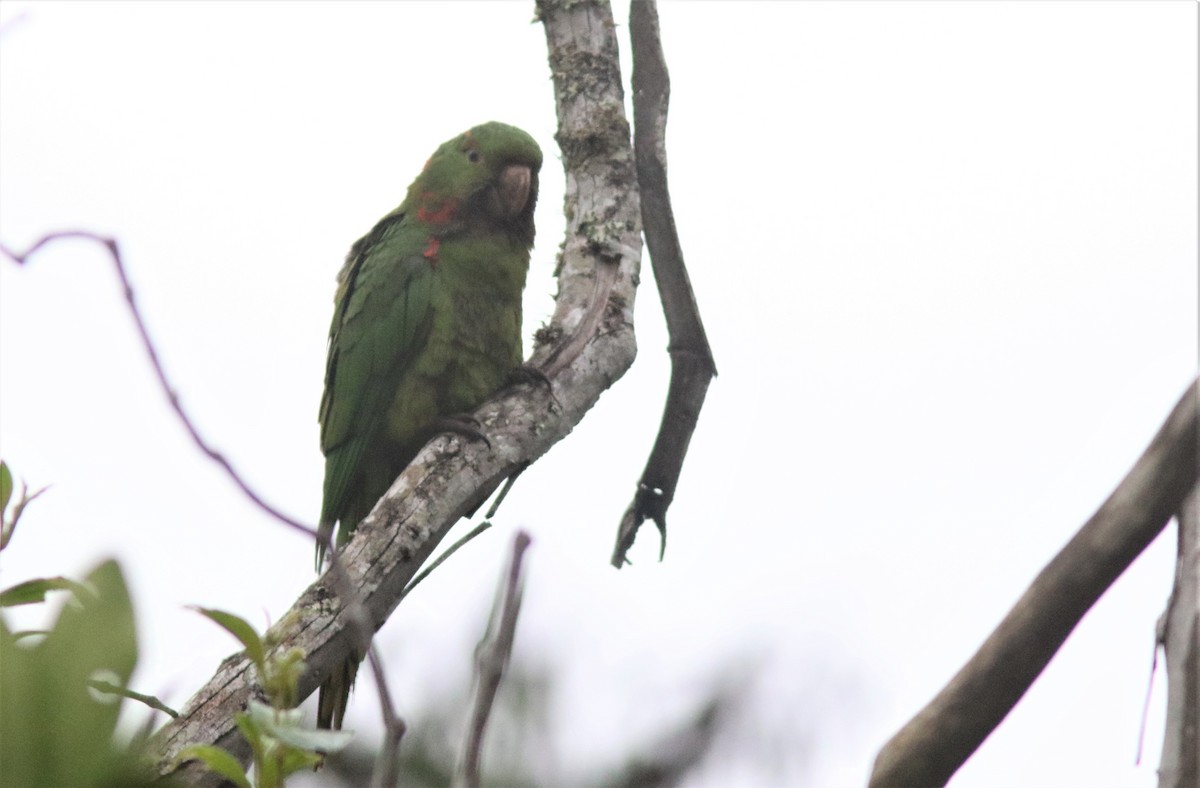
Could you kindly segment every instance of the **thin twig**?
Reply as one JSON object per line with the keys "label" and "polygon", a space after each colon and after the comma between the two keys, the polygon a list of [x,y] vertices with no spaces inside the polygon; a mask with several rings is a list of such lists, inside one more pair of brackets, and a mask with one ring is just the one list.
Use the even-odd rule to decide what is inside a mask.
{"label": "thin twig", "polygon": [[28,487],[26,482],[21,480],[21,493],[17,502],[13,505],[10,516],[6,520],[0,521],[0,550],[5,549],[10,542],[15,532],[15,528],[25,509],[29,504],[49,489],[48,485],[43,487],[31,494],[28,493]]}
{"label": "thin twig", "polygon": [[401,600],[411,593],[414,588],[432,572],[459,549],[473,539],[492,527],[492,522],[485,520],[453,544],[417,575],[407,584],[401,595]]}
{"label": "thin twig", "polygon": [[1194,380],[1133,468],[1091,518],[1039,574],[1025,593],[976,653],[941,692],[879,751],[869,785],[875,787],[904,785],[943,786],[1023,696],[1086,612],[1166,526],[1200,476],[1197,460],[1200,380]]}
{"label": "thin twig", "polygon": [[318,538],[316,530],[290,517],[268,503],[247,484],[224,455],[215,449],[203,438],[183,407],[179,396],[166,374],[136,301],[134,291],[127,274],[116,240],[89,231],[79,230],[68,230],[46,234],[21,254],[0,243],[0,252],[20,265],[25,265],[30,257],[50,243],[60,240],[73,239],[88,240],[106,247],[123,290],[124,297],[144,348],[162,390],[172,408],[198,448],[225,471],[234,484],[259,508],[283,524],[314,539]]}
{"label": "thin twig", "polygon": [[[489,520],[496,516],[499,508],[511,490],[519,476],[528,468],[529,464],[526,463],[507,478],[502,488],[485,515],[485,520]],[[553,396],[552,390],[550,395]]]}
{"label": "thin twig", "polygon": [[331,538],[295,520],[269,504],[240,476],[226,457],[206,441],[182,406],[180,397],[168,378],[139,308],[116,240],[84,230],[69,230],[46,234],[23,253],[17,253],[0,243],[0,251],[19,265],[25,265],[30,257],[47,245],[57,240],[76,239],[88,240],[106,247],[121,284],[126,302],[158,382],[171,407],[200,451],[222,468],[237,487],[258,507],[279,522],[323,544],[329,559],[330,571],[337,594],[341,598],[360,653],[370,653],[389,741],[397,744],[404,731],[404,723],[397,718],[390,698],[382,668],[371,647],[374,630],[362,600],[341,561],[336,546]]}
{"label": "thin twig", "polygon": [[666,546],[666,512],[673,500],[686,453],[716,367],[687,272],[674,219],[668,184],[665,139],[670,83],[660,38],[656,3],[634,0],[630,9],[630,32],[633,52],[634,136],[636,164],[645,238],[668,329],[672,370],[665,408],[656,440],[632,501],[621,520],[611,562],[616,568],[623,566],[641,525],[649,518],[654,521],[661,535],[660,561]]}
{"label": "thin twig", "polygon": [[121,697],[126,697],[140,702],[152,709],[163,712],[173,718],[178,718],[180,713],[166,705],[155,696],[139,693],[121,685],[92,677],[85,682],[88,687],[97,691]]}
{"label": "thin twig", "polygon": [[1165,730],[1159,766],[1159,788],[1190,788],[1200,784],[1200,481],[1181,504],[1176,515],[1177,529],[1177,556],[1174,582],[1166,610],[1160,620],[1159,634],[1163,643],[1167,690]]}
{"label": "thin twig", "polygon": [[373,772],[371,784],[372,788],[394,788],[400,784],[400,772],[399,749],[401,741],[406,731],[406,724],[397,714],[393,705],[384,670],[376,649],[373,644],[368,650],[367,655],[380,698],[380,704],[385,732],[384,742],[379,752]]}
{"label": "thin twig", "polygon": [[1141,712],[1136,750],[1134,762],[1135,766],[1140,766],[1143,754],[1145,739],[1145,735],[1154,687],[1154,679],[1156,675],[1158,666],[1158,652],[1164,641],[1166,614],[1157,623],[1152,652],[1152,662],[1147,680],[1146,692]]}
{"label": "thin twig", "polygon": [[476,678],[473,710],[459,763],[452,784],[458,788],[477,788],[480,784],[480,767],[483,738],[498,689],[511,656],[523,590],[522,560],[532,540],[525,531],[518,531],[514,538],[510,562],[497,593],[486,631],[476,650]]}

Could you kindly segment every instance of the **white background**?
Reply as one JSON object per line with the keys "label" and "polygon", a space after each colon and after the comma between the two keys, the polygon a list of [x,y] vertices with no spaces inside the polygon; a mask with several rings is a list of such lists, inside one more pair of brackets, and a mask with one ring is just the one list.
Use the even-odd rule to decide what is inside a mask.
{"label": "white background", "polygon": [[[718,367],[672,510],[665,562],[649,529],[622,572],[607,565],[614,534],[656,432],[668,376],[666,337],[647,261],[637,309],[640,358],[574,432],[520,479],[490,533],[457,555],[399,610],[379,637],[402,713],[414,713],[469,682],[470,659],[513,528],[534,535],[517,659],[553,668],[552,742],[538,742],[539,760],[567,782],[642,753],[727,672],[746,683],[747,700],[693,785],[862,785],[878,748],[952,676],[1046,563],[1124,476],[1197,370],[1196,6],[1191,3],[719,3],[662,5],[663,38],[673,81],[668,147],[678,227]],[[6,2],[0,49],[0,239],[21,247],[46,231],[78,226],[117,236],[164,363],[198,424],[266,498],[298,518],[316,521],[322,476],[316,422],[334,275],[349,245],[394,205],[436,144],[483,120],[504,120],[531,131],[547,154],[526,305],[526,338],[550,314],[562,188],[544,36],[529,4],[32,4]],[[5,460],[32,485],[54,485],[29,512],[0,565],[2,585],[46,574],[82,574],[104,556],[119,556],[135,591],[143,654],[134,685],[180,707],[235,644],[183,605],[223,607],[265,627],[312,581],[312,546],[255,511],[190,444],[156,388],[102,251],[66,242],[42,252],[27,269],[0,262],[0,433]],[[1155,682],[1144,765],[1133,766],[1153,640],[1173,571],[1173,527],[1106,593],[1015,711],[954,779],[954,786],[1154,786],[1165,684]],[[348,725],[373,738],[378,715],[368,679],[361,683]],[[627,56],[626,8],[616,11],[623,56]]]}

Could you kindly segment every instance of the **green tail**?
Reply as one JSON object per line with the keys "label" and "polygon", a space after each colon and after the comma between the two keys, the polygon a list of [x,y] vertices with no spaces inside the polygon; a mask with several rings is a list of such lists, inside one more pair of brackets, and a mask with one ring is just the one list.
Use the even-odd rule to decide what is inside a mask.
{"label": "green tail", "polygon": [[[319,532],[327,538],[338,524],[336,544],[342,545],[447,416],[473,411],[504,384],[507,374],[521,363],[522,294],[535,235],[534,219],[542,152],[528,133],[500,122],[483,123],[440,145],[407,190],[404,201],[353,245],[339,274],[325,370],[325,387],[319,410],[320,443],[326,464]],[[340,728],[362,654],[351,653],[320,688],[318,723],[322,728]],[[318,571],[325,557],[319,545],[316,554]]]}
{"label": "green tail", "polygon": [[319,693],[317,725],[323,729],[341,730],[351,690],[354,683],[360,660],[353,656],[336,669],[320,688]]}

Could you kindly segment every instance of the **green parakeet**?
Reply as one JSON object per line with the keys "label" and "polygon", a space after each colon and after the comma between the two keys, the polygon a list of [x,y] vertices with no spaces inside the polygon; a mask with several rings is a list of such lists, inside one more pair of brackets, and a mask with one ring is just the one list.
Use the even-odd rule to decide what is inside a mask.
{"label": "green parakeet", "polygon": [[[403,202],[353,245],[339,276],[329,343],[324,392],[320,407],[321,447],[326,459],[320,532],[328,537],[338,523],[337,545],[343,544],[424,444],[447,424],[447,418],[470,412],[498,390],[521,363],[521,299],[535,232],[533,219],[542,154],[532,136],[512,126],[490,121],[441,144],[409,188]],[[359,659],[358,654],[321,686],[318,725],[340,728]],[[317,546],[318,569],[324,560],[323,547]]]}

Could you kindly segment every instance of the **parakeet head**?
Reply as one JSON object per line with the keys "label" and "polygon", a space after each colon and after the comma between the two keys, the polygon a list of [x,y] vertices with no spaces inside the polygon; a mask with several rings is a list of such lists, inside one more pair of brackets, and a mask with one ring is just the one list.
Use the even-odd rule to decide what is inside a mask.
{"label": "parakeet head", "polygon": [[534,232],[533,215],[538,189],[538,174],[542,161],[542,152],[532,137],[521,129],[498,122],[490,122],[475,127],[441,145],[426,164],[424,169],[410,187],[406,201],[407,210],[414,212],[418,220],[449,231],[459,228],[502,225],[531,245]]}

